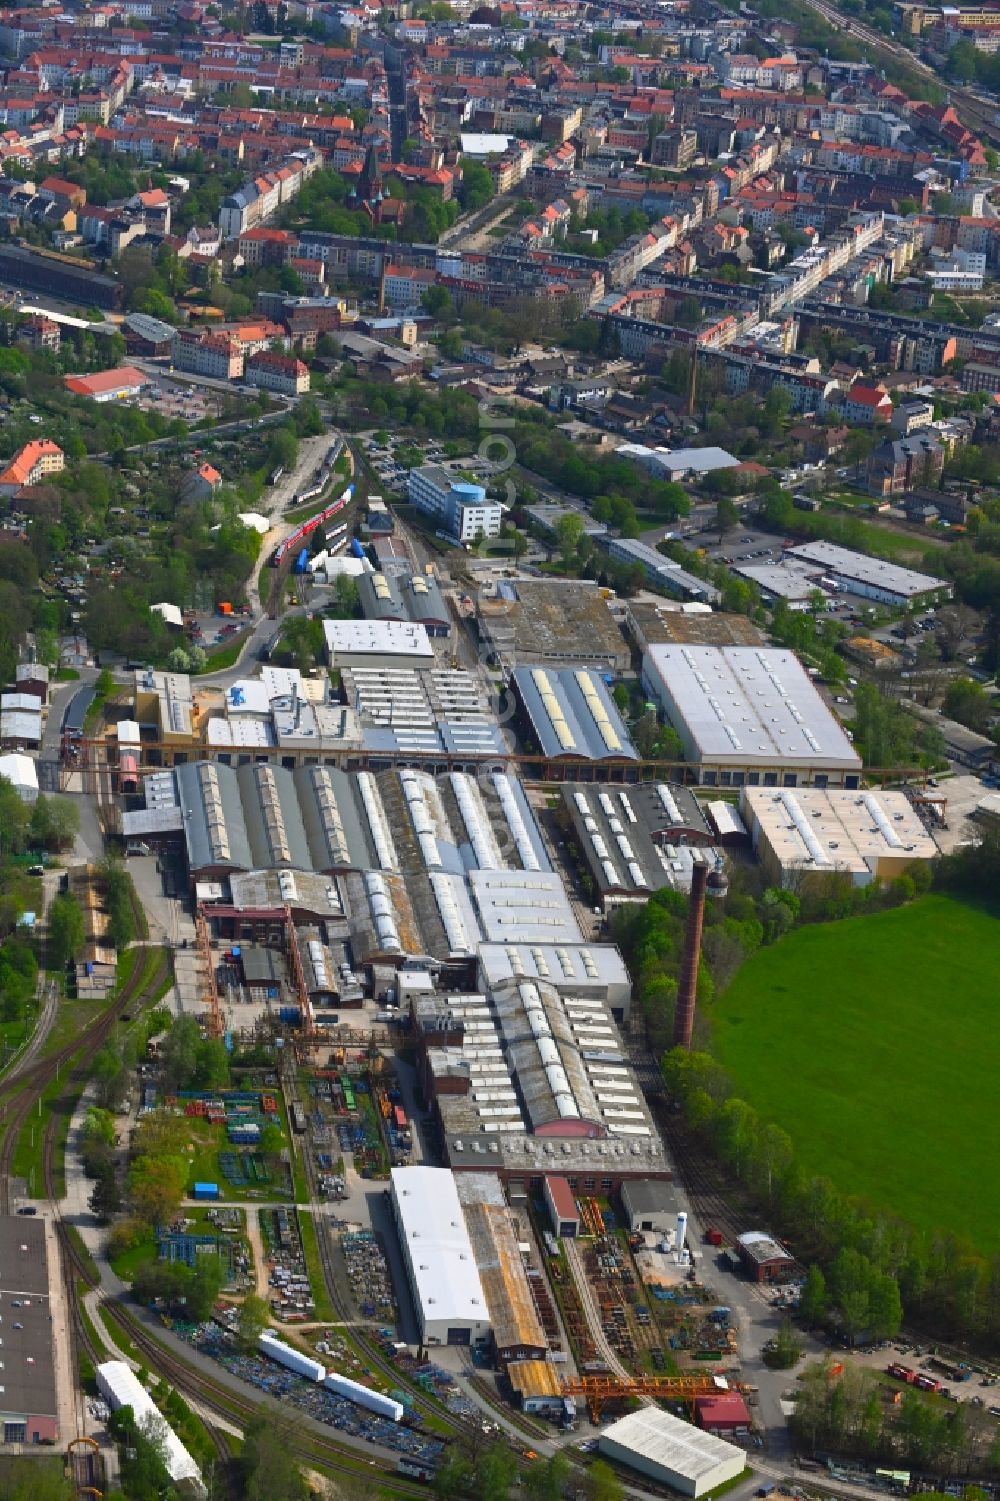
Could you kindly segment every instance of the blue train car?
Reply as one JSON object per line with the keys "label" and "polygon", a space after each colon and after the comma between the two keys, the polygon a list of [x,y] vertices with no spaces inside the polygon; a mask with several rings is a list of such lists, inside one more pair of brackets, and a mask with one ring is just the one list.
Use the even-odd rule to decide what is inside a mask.
{"label": "blue train car", "polygon": [[307,571],[309,555],[309,549],[304,547],[299,554],[294,567],[295,574],[303,574]]}

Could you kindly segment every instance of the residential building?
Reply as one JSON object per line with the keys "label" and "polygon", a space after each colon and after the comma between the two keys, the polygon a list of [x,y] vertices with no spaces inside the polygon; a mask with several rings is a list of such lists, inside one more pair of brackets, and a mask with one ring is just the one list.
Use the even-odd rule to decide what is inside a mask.
{"label": "residential building", "polygon": [[211,332],[200,328],[177,329],[173,342],[172,359],[176,369],[225,381],[242,378],[244,371],[244,354],[237,341],[228,334]]}
{"label": "residential building", "polygon": [[915,435],[883,443],[869,458],[867,468],[867,488],[870,494],[885,498],[905,495],[918,486],[932,486],[941,480],[946,455],[944,447],[931,432],[917,432]]}
{"label": "residential building", "polygon": [[13,495],[24,486],[38,484],[46,475],[63,471],[65,463],[64,453],[56,443],[49,439],[31,441],[22,447],[0,474],[0,495]]}
{"label": "residential building", "polygon": [[889,421],[893,414],[893,404],[884,387],[856,383],[845,393],[842,408],[843,419],[851,424],[871,426],[879,422]]}
{"label": "residential building", "polygon": [[283,355],[265,349],[253,354],[244,363],[244,379],[246,384],[288,396],[296,396],[309,390],[310,380],[309,367],[295,356]]}

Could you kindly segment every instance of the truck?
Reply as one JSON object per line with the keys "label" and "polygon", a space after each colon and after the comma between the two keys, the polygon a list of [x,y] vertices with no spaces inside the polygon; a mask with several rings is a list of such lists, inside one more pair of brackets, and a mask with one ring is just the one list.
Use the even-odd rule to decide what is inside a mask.
{"label": "truck", "polygon": [[710,1226],[705,1230],[704,1237],[705,1243],[714,1246],[719,1247],[723,1245],[724,1239],[722,1232],[714,1226]]}
{"label": "truck", "polygon": [[216,608],[216,613],[221,616],[231,616],[233,613],[233,606],[231,602],[223,601],[218,604]]}

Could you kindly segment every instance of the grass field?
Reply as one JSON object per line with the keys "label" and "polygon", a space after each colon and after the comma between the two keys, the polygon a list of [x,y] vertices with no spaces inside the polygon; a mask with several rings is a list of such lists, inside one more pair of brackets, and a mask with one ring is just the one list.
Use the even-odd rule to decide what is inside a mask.
{"label": "grass field", "polygon": [[981,909],[941,896],[927,896],[900,910],[801,929],[749,960],[712,1010],[718,1052],[741,1092],[765,1116],[789,1130],[804,1169],[828,1175],[839,1189],[861,1195],[926,1229],[949,1227],[987,1251],[996,1250],[1000,1212],[1000,1176],[996,1171],[995,1089],[1000,1057],[1000,1004],[995,980],[1000,968],[1000,920]]}

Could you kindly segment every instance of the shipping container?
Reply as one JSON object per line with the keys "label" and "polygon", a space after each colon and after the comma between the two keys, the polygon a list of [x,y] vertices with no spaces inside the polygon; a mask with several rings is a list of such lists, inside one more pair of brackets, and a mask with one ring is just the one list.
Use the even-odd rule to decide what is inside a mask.
{"label": "shipping container", "polygon": [[319,1362],[288,1346],[268,1330],[259,1335],[258,1344],[261,1352],[291,1371],[316,1384],[323,1382],[327,1369]]}
{"label": "shipping container", "polygon": [[408,1129],[408,1124],[406,1114],[404,1110],[400,1105],[394,1106],[393,1115],[394,1123],[397,1130],[404,1131]]}
{"label": "shipping container", "polygon": [[197,1200],[216,1200],[220,1198],[220,1190],[218,1184],[206,1182],[195,1182],[193,1190],[193,1197]]}
{"label": "shipping container", "polygon": [[348,1399],[366,1409],[397,1422],[401,1420],[405,1411],[403,1404],[384,1394],[373,1390],[351,1379],[331,1371],[325,1378],[323,1383],[326,1388]]}

